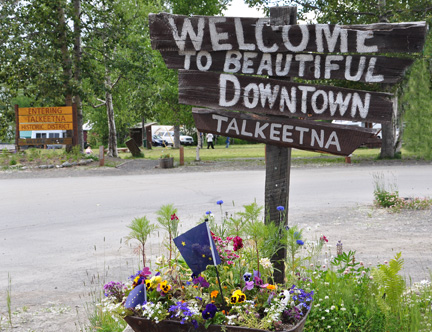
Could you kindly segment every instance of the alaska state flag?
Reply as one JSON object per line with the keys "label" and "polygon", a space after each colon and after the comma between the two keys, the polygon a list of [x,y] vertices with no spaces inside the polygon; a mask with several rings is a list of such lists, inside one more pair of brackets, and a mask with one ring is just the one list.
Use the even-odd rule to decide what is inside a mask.
{"label": "alaska state flag", "polygon": [[142,306],[145,301],[146,303],[146,287],[145,283],[142,283],[138,285],[129,293],[125,304],[125,308],[135,308],[138,304]]}
{"label": "alaska state flag", "polygon": [[210,230],[206,221],[177,237],[173,240],[180,252],[183,258],[193,273],[197,276],[206,269],[207,265],[217,265],[221,263],[221,261],[210,233]]}

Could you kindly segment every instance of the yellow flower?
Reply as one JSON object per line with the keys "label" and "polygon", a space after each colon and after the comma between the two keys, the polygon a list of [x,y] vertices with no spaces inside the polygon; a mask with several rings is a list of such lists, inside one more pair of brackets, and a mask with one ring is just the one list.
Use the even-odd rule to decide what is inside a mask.
{"label": "yellow flower", "polygon": [[219,292],[216,290],[215,290],[211,292],[211,298],[216,298]]}
{"label": "yellow flower", "polygon": [[239,298],[239,296],[237,295],[232,295],[230,299],[230,303],[233,304],[237,303]]}
{"label": "yellow flower", "polygon": [[151,287],[151,281],[149,280],[145,280],[146,288],[149,290]]}
{"label": "yellow flower", "polygon": [[169,292],[170,288],[171,290],[171,285],[168,285],[166,280],[164,281],[159,284],[159,288],[165,293]]}
{"label": "yellow flower", "polygon": [[161,283],[162,279],[162,277],[160,276],[155,276],[150,279],[151,285],[152,288],[156,288],[159,283]]}
{"label": "yellow flower", "polygon": [[235,290],[233,294],[230,299],[230,303],[232,304],[239,303],[243,303],[246,299],[246,295],[240,290]]}

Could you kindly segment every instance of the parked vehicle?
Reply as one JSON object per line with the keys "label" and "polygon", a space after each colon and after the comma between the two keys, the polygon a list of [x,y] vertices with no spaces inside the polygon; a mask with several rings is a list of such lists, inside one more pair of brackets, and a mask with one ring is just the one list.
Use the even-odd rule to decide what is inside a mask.
{"label": "parked vehicle", "polygon": [[[168,144],[168,145],[173,146],[174,144],[174,131],[163,131],[160,136],[169,143]],[[194,143],[193,137],[180,133],[180,144],[185,145],[193,145]]]}
{"label": "parked vehicle", "polygon": [[168,142],[164,139],[158,135],[152,135],[152,146],[168,146]]}

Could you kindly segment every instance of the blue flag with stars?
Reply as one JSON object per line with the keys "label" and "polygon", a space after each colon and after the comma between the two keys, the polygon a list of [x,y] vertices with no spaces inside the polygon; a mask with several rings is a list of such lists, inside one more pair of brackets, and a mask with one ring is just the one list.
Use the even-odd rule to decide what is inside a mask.
{"label": "blue flag with stars", "polygon": [[209,230],[208,223],[204,222],[177,237],[173,240],[185,261],[194,274],[198,276],[203,271],[206,269],[207,265],[217,265],[221,263],[220,258]]}
{"label": "blue flag with stars", "polygon": [[125,308],[134,308],[138,305],[143,305],[146,300],[146,287],[145,283],[142,283],[138,285],[129,293],[125,305]]}

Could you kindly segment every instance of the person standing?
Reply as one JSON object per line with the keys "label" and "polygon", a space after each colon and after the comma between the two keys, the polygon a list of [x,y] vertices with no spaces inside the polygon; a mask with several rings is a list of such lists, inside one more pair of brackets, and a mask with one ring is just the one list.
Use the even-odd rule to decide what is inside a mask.
{"label": "person standing", "polygon": [[207,148],[208,150],[211,145],[212,149],[214,149],[213,138],[214,136],[212,135],[214,134],[208,133],[206,137],[207,141]]}
{"label": "person standing", "polygon": [[230,137],[226,137],[226,148],[229,148],[230,142]]}

